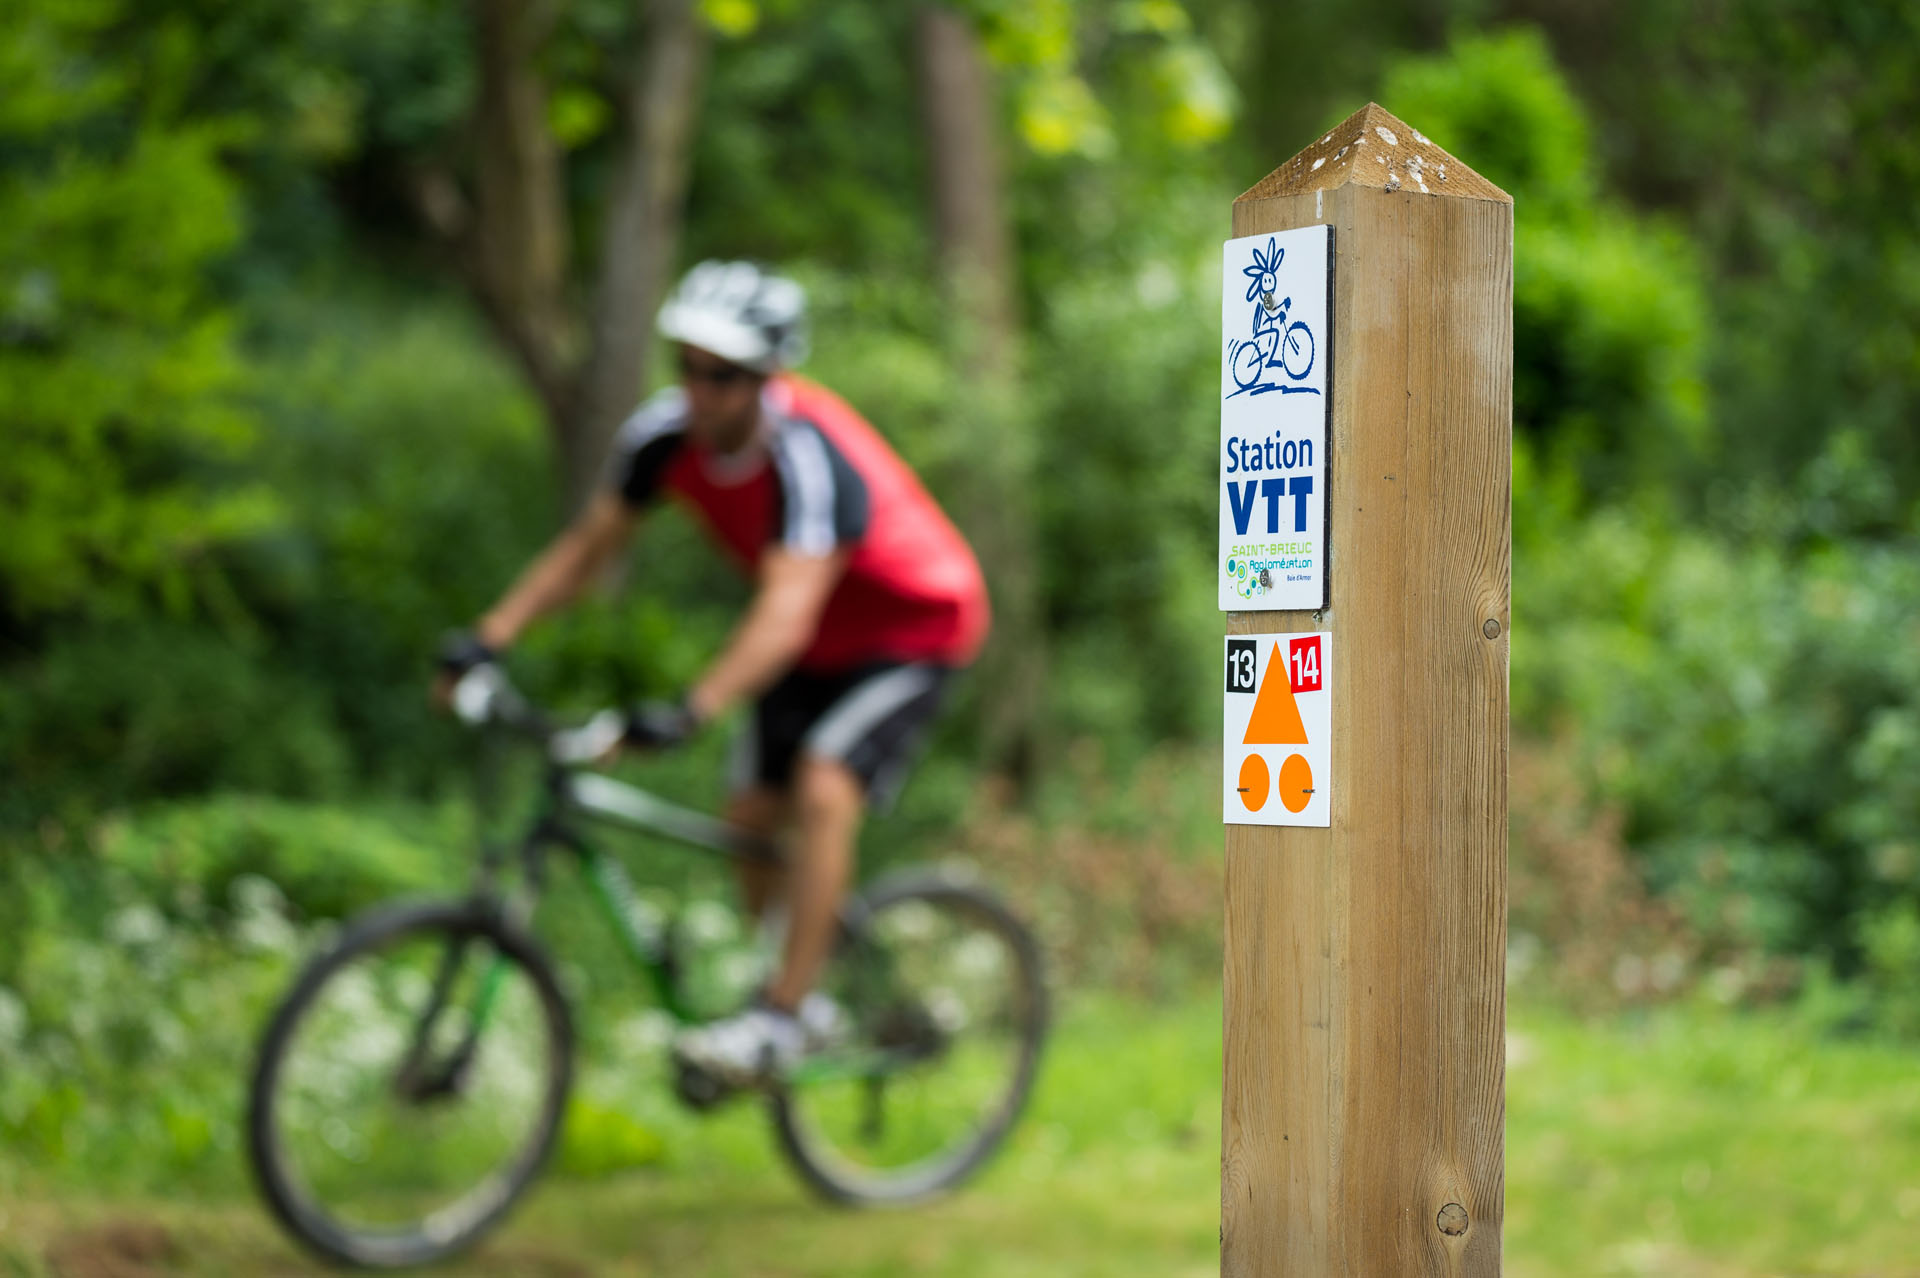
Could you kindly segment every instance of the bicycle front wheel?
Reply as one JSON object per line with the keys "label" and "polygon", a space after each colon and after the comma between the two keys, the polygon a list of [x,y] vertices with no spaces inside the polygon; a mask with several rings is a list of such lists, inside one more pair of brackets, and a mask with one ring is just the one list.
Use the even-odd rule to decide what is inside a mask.
{"label": "bicycle front wheel", "polygon": [[548,961],[536,944],[480,901],[400,905],[374,911],[349,925],[336,945],[310,963],[274,1016],[263,1039],[249,1098],[249,1149],[260,1188],[276,1215],[296,1238],[330,1259],[364,1266],[410,1266],[439,1259],[465,1246],[499,1219],[536,1175],[553,1143],[570,1085],[572,1040],[568,1011]]}
{"label": "bicycle front wheel", "polygon": [[994,895],[944,876],[919,874],[884,882],[855,901],[819,992],[830,1001],[839,1025],[826,1030],[828,1042],[796,1069],[771,1104],[782,1149],[809,1185],[833,1200],[853,1204],[893,1204],[913,1201],[953,1187],[976,1171],[1002,1143],[1030,1093],[1047,1027],[1047,1001],[1038,946],[1027,930]]}
{"label": "bicycle front wheel", "polygon": [[1289,327],[1280,345],[1279,357],[1284,371],[1294,380],[1303,380],[1311,370],[1315,354],[1314,340],[1310,328],[1303,322],[1296,322]]}

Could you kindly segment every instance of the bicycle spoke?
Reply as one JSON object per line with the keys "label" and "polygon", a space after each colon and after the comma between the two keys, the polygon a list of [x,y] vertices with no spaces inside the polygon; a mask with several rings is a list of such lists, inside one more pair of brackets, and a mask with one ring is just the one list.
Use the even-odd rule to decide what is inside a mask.
{"label": "bicycle spoke", "polygon": [[1038,1041],[1040,1010],[1031,999],[1035,976],[1003,917],[956,897],[897,900],[865,920],[858,942],[839,958],[826,990],[848,1010],[855,1030],[838,1051],[810,1062],[792,1079],[783,1119],[790,1150],[820,1180],[849,1197],[886,1198],[921,1194],[965,1172],[998,1138],[1022,1097]]}
{"label": "bicycle spoke", "polygon": [[288,1189],[331,1229],[363,1238],[406,1237],[445,1241],[463,1236],[495,1212],[518,1187],[528,1157],[542,1148],[557,1060],[540,994],[526,972],[490,943],[463,935],[430,932],[395,938],[346,962],[315,994],[283,1051],[272,1113],[274,1144]]}
{"label": "bicycle spoke", "polygon": [[861,1137],[868,1146],[878,1146],[884,1134],[884,1098],[887,1080],[877,1076],[867,1079],[865,1089],[865,1110],[860,1130]]}

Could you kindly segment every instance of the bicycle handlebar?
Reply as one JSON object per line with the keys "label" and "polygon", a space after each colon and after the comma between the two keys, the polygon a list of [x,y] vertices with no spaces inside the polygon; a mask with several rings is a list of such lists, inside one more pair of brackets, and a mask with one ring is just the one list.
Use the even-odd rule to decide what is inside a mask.
{"label": "bicycle handlebar", "polygon": [[583,766],[601,758],[620,744],[627,734],[627,717],[617,709],[603,709],[577,728],[556,728],[549,716],[519,692],[499,666],[490,662],[473,666],[453,687],[452,702],[455,714],[464,722],[476,727],[497,722],[541,744],[552,763]]}

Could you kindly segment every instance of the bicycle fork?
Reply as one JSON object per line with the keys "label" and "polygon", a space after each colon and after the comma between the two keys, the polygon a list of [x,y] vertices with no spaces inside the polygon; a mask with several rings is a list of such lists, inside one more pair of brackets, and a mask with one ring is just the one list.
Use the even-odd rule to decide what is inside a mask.
{"label": "bicycle fork", "polygon": [[442,1064],[429,1068],[429,1055],[435,1033],[463,969],[470,942],[465,936],[451,940],[441,957],[427,1008],[415,1025],[414,1036],[395,1079],[395,1090],[409,1101],[422,1102],[457,1094],[463,1086],[477,1050],[478,1041],[496,1005],[508,963],[493,950],[479,979],[465,1029],[458,1044]]}

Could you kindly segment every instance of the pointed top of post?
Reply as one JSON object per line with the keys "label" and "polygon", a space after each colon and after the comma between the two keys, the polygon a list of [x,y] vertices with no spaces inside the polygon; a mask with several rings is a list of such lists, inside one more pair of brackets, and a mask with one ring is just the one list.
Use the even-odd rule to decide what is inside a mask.
{"label": "pointed top of post", "polygon": [[1369,103],[1246,191],[1235,203],[1300,194],[1352,184],[1403,192],[1512,203],[1510,196],[1377,104]]}

